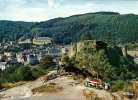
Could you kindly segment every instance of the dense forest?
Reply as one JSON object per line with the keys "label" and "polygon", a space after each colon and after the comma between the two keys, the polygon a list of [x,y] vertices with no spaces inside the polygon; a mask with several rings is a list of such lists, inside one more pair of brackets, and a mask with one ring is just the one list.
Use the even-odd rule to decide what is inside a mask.
{"label": "dense forest", "polygon": [[130,14],[121,15],[121,14],[113,12],[98,12],[96,13],[90,13],[78,15],[76,15],[64,18],[57,18],[46,21],[40,22],[22,22],[4,21],[0,21],[0,42],[4,42],[14,40],[23,40],[28,38],[32,39],[36,36],[45,36],[53,38],[55,43],[60,44],[70,44],[71,42],[75,42],[77,41],[79,36],[89,32],[91,33],[91,38],[94,39],[98,40],[102,39],[104,41],[106,40],[106,36],[107,32],[110,32],[111,34],[111,44],[124,44],[130,42],[137,42],[138,35],[137,32],[138,34],[137,28],[138,30],[138,15]]}
{"label": "dense forest", "polygon": [[0,23],[0,42],[3,42],[4,43],[8,41],[18,41],[18,39],[22,39],[23,38],[28,34],[30,33],[31,26],[35,24],[36,23],[31,22],[27,22],[15,21],[11,21],[1,20]]}

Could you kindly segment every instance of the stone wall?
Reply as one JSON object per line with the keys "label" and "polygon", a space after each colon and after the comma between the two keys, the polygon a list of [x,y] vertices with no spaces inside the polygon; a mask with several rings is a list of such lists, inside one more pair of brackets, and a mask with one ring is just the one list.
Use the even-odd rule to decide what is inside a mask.
{"label": "stone wall", "polygon": [[79,52],[83,47],[87,46],[91,48],[96,49],[103,48],[107,46],[107,44],[103,42],[94,40],[87,40],[85,41],[76,43],[72,44],[71,44],[69,52],[69,57],[71,57]]}
{"label": "stone wall", "polygon": [[[107,44],[101,41],[91,40],[84,40],[86,41],[75,43],[70,45],[69,53],[69,57],[71,57],[79,52],[82,48],[86,46],[97,50],[105,48],[107,48]],[[113,51],[121,55],[127,56],[127,49],[125,47],[121,47],[115,46],[110,48],[114,49],[112,48],[114,48],[115,51]],[[138,57],[138,53],[137,51],[137,55]],[[113,55],[112,53],[111,55]],[[135,56],[135,53],[134,54]]]}
{"label": "stone wall", "polygon": [[77,54],[77,43],[74,43],[73,45],[72,43],[69,49],[69,54],[68,54],[70,58],[74,55]]}

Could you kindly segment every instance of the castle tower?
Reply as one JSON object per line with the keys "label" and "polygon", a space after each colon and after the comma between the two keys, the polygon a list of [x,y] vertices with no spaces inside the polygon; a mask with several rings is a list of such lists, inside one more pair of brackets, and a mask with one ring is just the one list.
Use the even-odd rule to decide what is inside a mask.
{"label": "castle tower", "polygon": [[75,55],[76,55],[77,51],[77,43],[72,44],[72,42],[70,48],[69,52],[69,56],[70,58]]}

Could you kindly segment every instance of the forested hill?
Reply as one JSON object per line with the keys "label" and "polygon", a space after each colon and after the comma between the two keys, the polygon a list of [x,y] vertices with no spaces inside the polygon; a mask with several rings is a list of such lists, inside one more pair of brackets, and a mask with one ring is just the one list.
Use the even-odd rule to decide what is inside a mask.
{"label": "forested hill", "polygon": [[31,22],[27,22],[17,21],[11,21],[1,20],[0,23],[0,42],[15,41],[16,41],[21,38],[22,38],[28,34],[29,33],[30,33],[31,26],[35,24],[36,23]]}
{"label": "forested hill", "polygon": [[[110,30],[112,43],[117,44],[129,42],[133,42],[138,41],[137,39],[138,37],[138,15],[130,14],[120,15],[122,14],[111,12],[99,12],[95,13],[91,13],[79,15],[76,15],[65,18],[57,18],[42,22],[36,23],[27,23],[19,22],[18,21],[19,25],[15,26],[16,31],[15,29],[10,30],[11,24],[6,25],[5,28],[5,29],[10,32],[7,33],[2,27],[1,29],[1,24],[0,25],[0,34],[5,34],[5,37],[7,37],[6,33],[7,34],[9,33],[14,35],[11,36],[15,36],[17,39],[22,38],[22,39],[31,38],[31,39],[36,36],[47,36],[53,38],[56,43],[61,44],[68,44],[72,42],[76,42],[79,36],[88,32],[88,30],[91,34],[92,39],[96,39],[98,40],[100,39],[105,40],[107,31],[108,32]],[[15,23],[13,22],[7,22],[10,23]],[[1,23],[4,24],[5,23],[0,22]],[[7,30],[6,28],[7,26]]]}

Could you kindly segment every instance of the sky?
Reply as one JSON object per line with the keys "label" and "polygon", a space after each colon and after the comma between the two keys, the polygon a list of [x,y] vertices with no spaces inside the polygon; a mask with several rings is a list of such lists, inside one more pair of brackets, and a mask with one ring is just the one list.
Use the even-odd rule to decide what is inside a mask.
{"label": "sky", "polygon": [[99,0],[0,0],[0,20],[7,20],[18,21],[37,22],[49,20],[54,18],[63,17],[67,17],[78,14],[92,13],[94,12],[105,11],[118,12],[121,14],[127,14],[131,13],[136,14],[138,15],[138,0]]}

